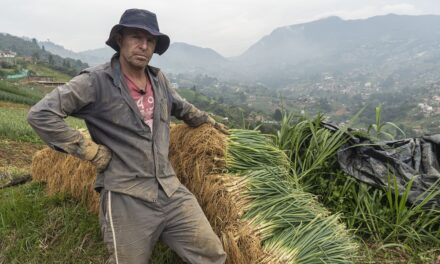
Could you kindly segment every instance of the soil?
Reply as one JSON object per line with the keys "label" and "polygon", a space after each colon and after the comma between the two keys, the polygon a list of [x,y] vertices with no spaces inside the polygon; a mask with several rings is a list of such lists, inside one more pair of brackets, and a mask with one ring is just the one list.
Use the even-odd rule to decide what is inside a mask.
{"label": "soil", "polygon": [[19,142],[7,139],[0,139],[0,168],[3,167],[29,168],[30,168],[32,161],[32,157],[34,153],[38,150],[43,149],[44,145],[35,144],[24,142]]}
{"label": "soil", "polygon": [[18,109],[29,109],[30,107],[30,106],[23,104],[12,103],[10,102],[0,101],[0,108]]}

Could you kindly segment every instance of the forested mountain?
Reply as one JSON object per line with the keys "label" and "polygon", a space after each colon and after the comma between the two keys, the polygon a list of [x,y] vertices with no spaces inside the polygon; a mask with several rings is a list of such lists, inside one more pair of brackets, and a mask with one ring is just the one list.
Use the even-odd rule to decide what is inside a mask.
{"label": "forested mountain", "polygon": [[50,41],[39,41],[38,43],[41,48],[45,47],[44,48],[51,53],[56,54],[62,57],[75,59],[83,61],[87,63],[92,66],[100,64],[109,60],[114,52],[110,47],[107,47],[98,49],[88,50],[80,52],[75,52],[65,48],[62,46],[54,43]]}
{"label": "forested mountain", "polygon": [[387,77],[395,78],[412,78],[428,71],[435,71],[440,65],[440,16],[429,15],[419,16],[393,15],[387,15],[358,20],[343,20],[337,17],[331,17],[313,22],[283,27],[276,29],[270,34],[261,39],[235,60],[242,68],[246,69],[249,77],[265,82],[282,86],[287,85],[298,78],[326,72],[341,75],[364,74],[370,74],[376,77],[381,76],[384,81]]}
{"label": "forested mountain", "polygon": [[82,62],[82,61],[69,58],[64,58],[58,55],[52,53],[39,46],[37,40],[35,39],[28,40],[5,33],[0,33],[0,50],[9,50],[15,52],[20,56],[32,58],[36,62],[40,62],[45,63],[49,66],[55,69],[73,76],[77,74],[81,70],[88,67],[88,64]]}

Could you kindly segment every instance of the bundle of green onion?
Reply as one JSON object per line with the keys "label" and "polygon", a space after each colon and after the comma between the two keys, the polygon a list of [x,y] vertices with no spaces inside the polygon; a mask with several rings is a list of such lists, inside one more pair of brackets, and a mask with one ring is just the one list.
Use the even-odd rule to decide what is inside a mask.
{"label": "bundle of green onion", "polygon": [[226,155],[227,167],[230,174],[234,174],[245,178],[246,184],[245,189],[241,186],[231,190],[236,192],[247,201],[243,217],[247,221],[258,231],[261,238],[264,250],[269,253],[266,259],[262,259],[260,263],[353,263],[357,250],[357,245],[349,231],[340,223],[338,215],[331,215],[329,211],[322,206],[312,194],[304,192],[294,183],[290,173],[290,163],[287,155],[276,147],[271,138],[256,131],[242,130],[230,130],[231,134],[228,138]]}

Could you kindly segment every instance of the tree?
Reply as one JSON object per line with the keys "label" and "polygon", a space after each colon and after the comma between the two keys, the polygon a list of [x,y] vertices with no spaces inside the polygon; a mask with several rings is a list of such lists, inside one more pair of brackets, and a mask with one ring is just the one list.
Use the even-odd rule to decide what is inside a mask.
{"label": "tree", "polygon": [[69,60],[67,59],[63,59],[63,67],[70,68],[71,65],[70,64]]}
{"label": "tree", "polygon": [[331,111],[331,106],[327,99],[325,98],[320,98],[318,101],[318,106],[322,111],[326,113]]}
{"label": "tree", "polygon": [[54,59],[52,55],[50,54],[48,57],[48,62],[50,65],[54,65]]}
{"label": "tree", "polygon": [[245,103],[246,101],[246,94],[243,92],[241,90],[238,94],[239,96],[240,102]]}
{"label": "tree", "polygon": [[282,119],[282,113],[280,109],[276,109],[273,116],[274,120],[279,121],[283,120]]}
{"label": "tree", "polygon": [[33,61],[38,61],[40,58],[40,54],[38,52],[34,52],[32,56],[32,58],[35,60]]}

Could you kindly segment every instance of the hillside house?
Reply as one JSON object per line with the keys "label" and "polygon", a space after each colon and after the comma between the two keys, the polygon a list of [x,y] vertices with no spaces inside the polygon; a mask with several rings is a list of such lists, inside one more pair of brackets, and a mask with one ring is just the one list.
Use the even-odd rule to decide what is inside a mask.
{"label": "hillside house", "polygon": [[15,58],[17,54],[16,53],[9,50],[0,50],[0,58]]}
{"label": "hillside house", "polygon": [[421,110],[423,114],[428,115],[433,113],[434,111],[433,107],[425,103],[419,103],[418,106]]}

